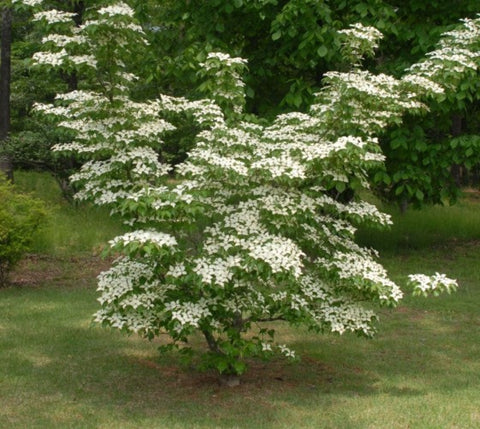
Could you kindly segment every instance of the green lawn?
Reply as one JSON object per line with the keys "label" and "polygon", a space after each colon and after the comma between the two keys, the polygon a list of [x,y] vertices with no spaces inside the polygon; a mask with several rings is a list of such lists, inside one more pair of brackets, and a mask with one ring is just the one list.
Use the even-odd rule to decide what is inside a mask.
{"label": "green lawn", "polygon": [[[0,291],[0,428],[360,428],[479,428],[480,423],[480,243],[472,232],[474,239],[453,237],[450,232],[440,238],[430,238],[423,247],[398,244],[399,237],[390,239],[395,245],[385,247],[381,260],[400,284],[408,273],[442,271],[459,280],[460,288],[457,294],[435,298],[406,298],[401,307],[391,311],[382,309],[378,335],[372,341],[349,336],[318,336],[279,325],[280,338],[291,344],[302,358],[298,363],[289,363],[279,358],[270,363],[252,362],[240,386],[234,388],[220,387],[213,373],[200,373],[178,362],[176,354],[158,355],[157,344],[91,325],[91,316],[98,308],[95,289],[95,273],[106,263],[84,254],[29,256],[16,271],[13,286]],[[399,225],[413,237],[429,234],[406,218],[399,218],[398,223],[406,222],[410,227]],[[375,235],[365,232],[363,240],[376,240]]]}

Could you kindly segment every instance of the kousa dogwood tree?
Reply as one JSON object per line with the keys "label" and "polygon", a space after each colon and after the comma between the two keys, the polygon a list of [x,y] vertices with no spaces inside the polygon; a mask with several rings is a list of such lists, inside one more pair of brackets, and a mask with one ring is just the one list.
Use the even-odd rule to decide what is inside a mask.
{"label": "kousa dogwood tree", "polygon": [[[148,102],[132,101],[128,90],[135,77],[129,73],[126,58],[144,40],[142,29],[135,23],[132,8],[119,1],[87,11],[91,16],[80,27],[69,23],[72,16],[53,10],[39,12],[35,17],[60,31],[45,38],[45,51],[35,54],[36,63],[53,67],[81,67],[90,69],[89,87],[58,95],[53,105],[37,105],[37,111],[58,118],[58,126],[70,131],[72,140],[54,149],[73,152],[89,159],[72,179],[79,190],[76,198],[107,206],[123,217],[130,230],[110,241],[111,252],[118,257],[110,268],[98,277],[101,308],[94,317],[97,322],[151,339],[167,332],[173,345],[188,351],[188,339],[199,332],[205,339],[204,363],[224,374],[240,375],[246,368],[246,358],[253,356],[267,357],[279,352],[293,359],[295,351],[275,341],[274,320],[304,325],[315,332],[354,333],[369,337],[375,333],[376,316],[371,304],[396,306],[404,294],[378,262],[376,251],[359,246],[355,240],[355,229],[362,224],[388,226],[392,220],[354,193],[346,199],[343,192],[368,188],[368,169],[384,162],[375,134],[384,127],[400,121],[405,112],[425,109],[420,96],[443,90],[427,77],[411,73],[401,81],[386,75],[374,75],[361,69],[361,56],[370,53],[381,35],[377,30],[359,25],[344,31],[346,55],[353,61],[349,72],[326,74],[323,87],[309,113],[284,113],[268,124],[241,116],[244,103],[241,75],[246,66],[245,60],[213,51],[201,67],[206,82],[201,91],[214,97],[194,101],[164,95]],[[175,129],[168,117],[186,116],[199,130],[187,159],[173,169],[159,157],[164,139]],[[440,274],[411,276],[415,293],[453,291],[457,283]]]}

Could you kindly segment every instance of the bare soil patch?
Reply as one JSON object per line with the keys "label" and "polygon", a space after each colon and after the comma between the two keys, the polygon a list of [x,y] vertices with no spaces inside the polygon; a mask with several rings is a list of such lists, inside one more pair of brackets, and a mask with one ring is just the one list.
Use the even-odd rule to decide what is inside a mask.
{"label": "bare soil patch", "polygon": [[95,279],[100,272],[107,269],[111,265],[111,260],[103,259],[99,256],[87,255],[65,257],[34,254],[29,254],[23,258],[15,268],[10,275],[10,285],[20,287],[32,287],[41,286],[47,283],[51,285],[56,285],[64,287],[90,286],[95,283]]}

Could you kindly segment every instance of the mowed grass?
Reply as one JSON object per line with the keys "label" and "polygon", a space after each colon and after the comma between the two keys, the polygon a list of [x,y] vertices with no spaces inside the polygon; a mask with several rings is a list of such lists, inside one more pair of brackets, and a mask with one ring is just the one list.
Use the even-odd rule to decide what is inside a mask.
{"label": "mowed grass", "polygon": [[384,206],[376,201],[380,209],[390,214],[394,223],[387,232],[374,229],[361,229],[358,234],[360,242],[371,246],[385,253],[400,253],[414,249],[424,249],[434,246],[445,245],[450,246],[456,242],[460,242],[480,240],[480,191],[472,190],[465,190],[461,199],[454,206],[432,206],[417,210],[412,209],[403,214],[395,207]]}
{"label": "mowed grass", "polygon": [[[91,325],[91,316],[98,308],[94,273],[105,264],[90,256],[64,257],[55,254],[30,257],[18,269],[13,278],[23,280],[0,292],[0,427],[13,428],[362,428],[479,428],[480,422],[480,243],[468,237],[448,239],[447,235],[431,238],[425,247],[400,244],[389,238],[393,244],[384,248],[382,260],[396,281],[403,284],[407,273],[443,271],[458,279],[461,288],[456,294],[427,299],[406,297],[399,309],[381,310],[378,336],[371,341],[351,336],[315,335],[278,324],[279,340],[291,344],[301,357],[299,362],[291,363],[279,358],[269,363],[253,361],[240,386],[233,388],[221,387],[213,373],[201,373],[181,363],[175,353],[160,356],[156,349],[162,341],[150,342]],[[413,237],[425,234],[424,228],[411,223],[407,229]],[[38,273],[30,279],[26,272]],[[364,240],[375,238],[367,233]],[[462,222],[461,209],[457,222]]]}

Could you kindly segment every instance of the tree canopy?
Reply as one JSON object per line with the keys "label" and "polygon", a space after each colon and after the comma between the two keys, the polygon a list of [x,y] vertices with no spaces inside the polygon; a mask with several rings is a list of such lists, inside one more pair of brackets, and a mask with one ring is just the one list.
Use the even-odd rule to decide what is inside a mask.
{"label": "tree canopy", "polygon": [[[85,21],[77,26],[71,12],[50,9],[34,14],[52,32],[44,36],[43,49],[33,55],[37,66],[82,74],[77,88],[56,94],[55,103],[38,103],[34,110],[54,121],[67,137],[53,149],[80,155],[86,161],[72,179],[78,188],[77,198],[108,206],[122,217],[132,230],[110,241],[111,252],[118,256],[112,267],[99,276],[101,310],[95,316],[99,323],[152,338],[165,332],[186,353],[190,334],[201,332],[209,348],[203,355],[205,365],[227,374],[241,374],[245,369],[245,357],[268,356],[277,351],[292,359],[296,353],[286,345],[275,343],[275,331],[262,323],[281,320],[319,332],[354,333],[370,337],[375,332],[375,306],[396,306],[404,294],[378,261],[376,251],[357,245],[354,234],[359,225],[389,226],[390,218],[363,199],[358,191],[370,188],[369,174],[385,162],[378,140],[385,128],[401,124],[404,116],[424,113],[429,96],[440,102],[449,87],[479,66],[470,45],[478,42],[480,19],[464,21],[455,32],[445,33],[439,48],[399,77],[369,71],[363,66],[383,36],[377,29],[357,23],[338,32],[341,70],[324,72],[321,87],[307,111],[278,114],[270,122],[245,113],[247,87],[243,81],[247,60],[214,50],[205,55],[197,67],[203,98],[190,98],[161,94],[148,100],[134,99],[136,77],[128,61],[147,46],[145,31],[135,19],[134,10],[122,1],[85,10]],[[186,158],[173,167],[161,154],[178,117],[193,130],[193,141]],[[456,282],[439,273],[433,276],[411,275],[414,294],[455,290]],[[247,2],[250,7],[263,7],[277,2]]]}

